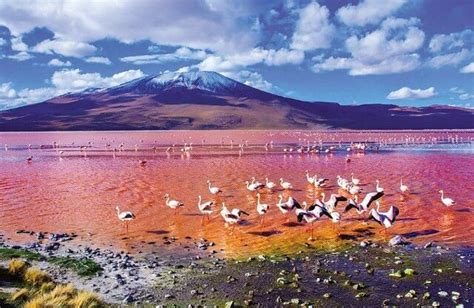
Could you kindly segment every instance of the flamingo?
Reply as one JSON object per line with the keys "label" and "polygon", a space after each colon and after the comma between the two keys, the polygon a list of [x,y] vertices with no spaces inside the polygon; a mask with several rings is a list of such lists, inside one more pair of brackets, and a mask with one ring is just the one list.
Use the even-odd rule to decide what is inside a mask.
{"label": "flamingo", "polygon": [[444,192],[445,191],[441,190],[439,192],[441,195],[441,201],[445,206],[449,207],[455,205],[455,201],[453,199],[449,198],[445,198],[444,196]]}
{"label": "flamingo", "polygon": [[323,187],[327,184],[325,183],[329,180],[326,178],[319,178],[318,180],[317,175],[315,175],[314,178],[315,179],[314,186],[317,187]]}
{"label": "flamingo", "polygon": [[403,194],[404,193],[408,191],[408,186],[404,184],[403,183],[402,177],[400,180],[400,190]]}
{"label": "flamingo", "polygon": [[298,222],[302,222],[302,220],[305,220],[305,222],[311,224],[310,231],[311,229],[311,236],[309,240],[313,241],[313,225],[316,220],[319,219],[320,215],[319,217],[316,212],[307,210],[307,204],[305,200],[302,204],[304,205],[304,208],[297,208],[295,212],[297,216]]}
{"label": "flamingo", "polygon": [[379,192],[384,192],[384,190],[380,185],[378,178],[376,181],[376,191]]}
{"label": "flamingo", "polygon": [[147,161],[145,160],[139,160],[138,162],[141,167],[142,165],[142,167],[146,165]]}
{"label": "flamingo", "polygon": [[163,197],[167,200],[165,202],[168,207],[175,210],[175,214],[177,208],[185,206],[183,205],[185,204],[179,201],[170,199],[170,197],[168,193]]}
{"label": "flamingo", "polygon": [[213,211],[212,206],[214,205],[214,201],[208,201],[204,203],[202,203],[202,198],[200,194],[198,197],[198,208],[200,212],[208,217]]}
{"label": "flamingo", "polygon": [[348,187],[349,182],[348,180],[341,177],[342,176],[337,175],[337,183],[339,187],[345,190],[347,190],[347,185]]}
{"label": "flamingo", "polygon": [[384,194],[384,192],[373,192],[366,194],[366,195],[361,203],[358,203],[358,196],[357,196],[353,199],[348,200],[348,202],[345,209],[345,212],[347,212],[353,208],[356,209],[356,210],[359,215],[366,211],[367,211],[371,204],[373,202],[381,198]]}
{"label": "flamingo", "polygon": [[251,183],[248,181],[245,182],[247,190],[251,191],[253,191],[251,192],[256,191],[261,188],[265,187],[266,186],[262,184],[258,185],[253,183]]}
{"label": "flamingo", "polygon": [[354,178],[354,173],[351,173],[351,179],[353,184],[355,185],[359,185],[360,183],[360,179],[356,178]]}
{"label": "flamingo", "polygon": [[116,205],[116,209],[117,215],[119,220],[126,223],[126,229],[128,233],[128,223],[136,218],[136,217],[131,211],[127,211],[121,212],[118,205],[117,207]]}
{"label": "flamingo", "polygon": [[350,183],[347,187],[348,190],[351,195],[355,195],[361,192],[362,190],[363,189],[359,186],[351,184]]}
{"label": "flamingo", "polygon": [[290,182],[286,182],[282,179],[284,178],[280,178],[280,185],[283,189],[288,190],[292,189],[293,187],[291,183]]}
{"label": "flamingo", "polygon": [[225,203],[222,203],[222,209],[220,213],[224,220],[227,224],[235,224],[240,222],[241,220],[241,215],[246,215],[248,216],[249,214],[242,210],[235,208],[231,210],[233,211],[229,211],[226,206]]}
{"label": "flamingo", "polygon": [[252,177],[251,179],[251,183],[256,186],[263,188],[265,185],[258,181],[257,181],[255,177]]}
{"label": "flamingo", "polygon": [[32,154],[31,156],[30,154],[26,159],[27,162],[30,163],[32,162],[33,158]]}
{"label": "flamingo", "polygon": [[384,231],[386,234],[386,229],[392,227],[395,222],[397,217],[399,213],[399,209],[395,206],[391,206],[389,210],[386,212],[380,212],[380,204],[377,200],[376,203],[377,205],[377,209],[371,209],[370,213],[369,218],[375,221],[381,225],[384,226]]}
{"label": "flamingo", "polygon": [[315,183],[316,178],[313,176],[312,178],[309,174],[309,172],[307,169],[305,172],[306,178],[308,183],[314,185]]}
{"label": "flamingo", "polygon": [[276,184],[272,182],[269,181],[268,178],[269,177],[265,178],[266,182],[265,186],[269,189],[272,190],[276,187]]}
{"label": "flamingo", "polygon": [[268,204],[264,204],[260,203],[260,193],[257,193],[257,211],[258,213],[261,217],[261,223],[263,223],[264,219],[264,215],[268,212],[269,208],[269,206]]}
{"label": "flamingo", "polygon": [[222,192],[219,187],[213,186],[212,185],[210,180],[207,181],[209,190],[211,194],[215,195],[221,192]]}

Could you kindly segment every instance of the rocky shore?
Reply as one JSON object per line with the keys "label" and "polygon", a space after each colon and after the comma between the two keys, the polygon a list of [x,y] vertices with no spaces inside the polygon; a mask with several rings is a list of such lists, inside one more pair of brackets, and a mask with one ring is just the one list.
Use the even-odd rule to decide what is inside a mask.
{"label": "rocky shore", "polygon": [[[449,248],[429,243],[420,248],[399,237],[392,238],[389,244],[381,243],[344,241],[337,249],[322,251],[313,247],[311,242],[301,244],[301,250],[289,255],[260,255],[237,260],[224,258],[216,245],[204,239],[185,238],[188,242],[193,244],[188,253],[178,257],[147,253],[130,253],[86,246],[78,240],[75,234],[56,234],[26,230],[16,231],[31,236],[29,244],[13,245],[2,237],[0,241],[0,256],[5,265],[13,256],[29,259],[33,264],[49,273],[57,283],[72,283],[80,288],[97,293],[108,303],[149,305],[156,304],[237,306],[244,305],[282,306],[286,305],[297,306],[321,305],[328,306],[374,306],[391,305],[414,306],[418,305],[471,307],[474,296],[472,289],[474,285],[473,248]],[[178,245],[181,239],[164,237],[165,245]]]}

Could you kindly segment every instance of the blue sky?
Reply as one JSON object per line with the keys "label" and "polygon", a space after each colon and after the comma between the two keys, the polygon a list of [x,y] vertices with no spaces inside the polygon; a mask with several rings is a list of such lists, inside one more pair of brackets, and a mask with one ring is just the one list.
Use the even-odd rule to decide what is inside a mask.
{"label": "blue sky", "polygon": [[51,97],[92,87],[109,87],[146,75],[154,75],[166,71],[212,70],[266,91],[307,101],[330,101],[344,104],[383,103],[421,106],[433,104],[445,104],[474,107],[474,0],[354,0],[350,1],[334,0],[229,1],[215,0],[137,0],[103,1],[98,0],[32,1],[1,0],[0,5],[0,110],[43,101]]}

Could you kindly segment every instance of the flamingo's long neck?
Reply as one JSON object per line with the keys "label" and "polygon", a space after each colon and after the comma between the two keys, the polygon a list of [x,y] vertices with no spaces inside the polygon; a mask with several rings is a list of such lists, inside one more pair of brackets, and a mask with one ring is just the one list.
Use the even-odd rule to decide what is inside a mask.
{"label": "flamingo's long neck", "polygon": [[441,199],[444,199],[444,191],[441,191]]}
{"label": "flamingo's long neck", "polygon": [[325,200],[325,193],[323,193],[321,194],[322,198],[321,200],[322,202],[323,203],[327,202]]}
{"label": "flamingo's long neck", "polygon": [[257,198],[257,205],[260,205],[260,196],[258,193]]}
{"label": "flamingo's long neck", "polygon": [[265,180],[266,180],[266,184],[268,184],[269,181],[267,177]]}
{"label": "flamingo's long neck", "polygon": [[120,214],[120,210],[117,206],[116,208],[116,210],[118,217]]}
{"label": "flamingo's long neck", "polygon": [[170,205],[169,204],[170,197],[168,195],[166,198],[166,205]]}
{"label": "flamingo's long neck", "polygon": [[201,196],[198,196],[199,202],[198,203],[199,207],[201,204],[201,200],[202,200]]}

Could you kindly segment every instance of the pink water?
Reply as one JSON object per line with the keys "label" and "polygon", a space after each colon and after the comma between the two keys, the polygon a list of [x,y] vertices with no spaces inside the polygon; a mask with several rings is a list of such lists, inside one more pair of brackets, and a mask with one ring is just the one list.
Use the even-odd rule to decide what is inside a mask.
{"label": "pink water", "polygon": [[[328,194],[339,192],[335,180],[337,174],[349,179],[352,172],[362,181],[364,193],[375,190],[375,180],[379,179],[386,193],[382,200],[383,209],[396,204],[400,209],[400,217],[389,234],[403,234],[416,244],[433,241],[456,246],[473,246],[474,206],[473,178],[474,173],[473,131],[383,132],[351,132],[187,131],[166,132],[82,132],[60,133],[0,133],[0,231],[15,242],[31,241],[31,237],[15,234],[18,229],[57,232],[76,232],[81,240],[91,245],[131,251],[173,252],[178,246],[163,244],[162,236],[175,237],[183,242],[187,236],[197,239],[202,237],[216,243],[215,249],[230,257],[273,252],[284,252],[298,250],[309,236],[304,226],[286,224],[286,219],[275,206],[278,194],[291,195],[300,201],[311,202],[322,193],[307,183],[304,174],[305,169],[330,179],[330,185],[323,190]],[[372,228],[367,238],[382,240],[381,227],[371,222],[367,225],[357,213],[342,214],[342,223],[335,225],[325,218],[315,223],[315,246],[333,246],[345,243],[336,234],[360,236],[360,230]],[[255,209],[256,195],[246,190],[244,182],[253,176],[262,181],[268,176],[275,183],[281,177],[293,184],[296,190],[289,192],[262,193],[262,202],[272,205],[262,226]],[[209,221],[203,220],[197,209],[197,195],[202,195],[204,200],[224,201],[231,208],[239,208],[250,213],[246,223],[231,229],[225,227],[218,206]],[[330,143],[337,145],[334,154],[309,154],[289,153],[289,149],[307,143],[311,144]],[[347,143],[366,141],[382,146],[381,151],[369,151],[364,154],[350,153],[351,163],[345,163]],[[124,223],[117,219],[115,208],[119,203],[121,210],[131,210],[138,216],[130,225],[127,233]],[[186,204],[177,213],[166,207],[163,197],[167,193]],[[223,190],[223,194],[216,199],[207,191],[207,178]],[[438,192],[441,188],[457,204],[449,209],[442,204]],[[402,195],[399,190],[401,176],[410,189],[410,194]],[[185,142],[194,144],[191,153],[183,153],[179,150]],[[139,167],[138,159],[147,160],[146,166]],[[172,143],[176,145],[169,153],[164,152]],[[34,158],[30,164],[25,161],[30,154]],[[239,154],[239,143],[247,144]],[[265,150],[264,143],[273,144]]]}

